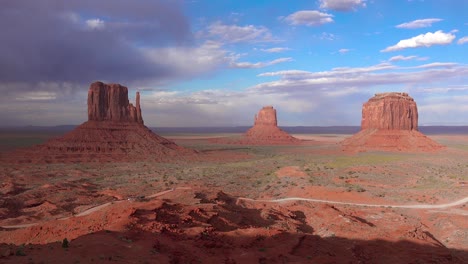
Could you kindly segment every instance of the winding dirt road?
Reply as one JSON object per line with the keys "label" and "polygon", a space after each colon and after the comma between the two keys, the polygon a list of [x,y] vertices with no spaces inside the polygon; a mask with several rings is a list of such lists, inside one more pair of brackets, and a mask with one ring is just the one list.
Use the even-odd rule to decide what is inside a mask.
{"label": "winding dirt road", "polygon": [[[443,209],[460,205],[464,204],[468,202],[468,197],[463,198],[459,200],[449,203],[433,205],[431,204],[398,205],[378,204],[371,204],[359,203],[345,202],[308,198],[295,197],[291,197],[276,199],[254,199],[242,197],[238,197],[236,203],[240,201],[256,202],[271,203],[281,203],[297,201],[301,201],[321,203],[336,204],[353,206],[368,207],[380,207],[395,208],[418,209]],[[124,200],[119,200],[105,203],[91,208],[73,216],[57,219],[58,220],[65,220],[74,217],[78,217],[88,215],[94,212],[102,209],[112,204],[117,203],[128,201],[123,199]],[[153,198],[167,194],[176,190],[188,190],[193,189],[190,187],[177,187],[148,196],[146,198]],[[11,229],[24,228],[37,225],[42,222],[36,222],[38,223],[33,223],[18,225],[0,226],[0,228]]]}
{"label": "winding dirt road", "polygon": [[456,206],[461,205],[468,202],[468,197],[449,203],[443,204],[434,205],[428,204],[402,205],[397,205],[375,204],[353,203],[349,202],[345,202],[333,201],[318,199],[308,198],[292,197],[276,199],[270,199],[266,200],[258,199],[253,199],[240,197],[238,200],[242,200],[254,202],[260,202],[277,203],[293,201],[305,201],[322,203],[337,204],[354,206],[369,207],[381,207],[396,208],[419,209],[440,209],[452,207]]}

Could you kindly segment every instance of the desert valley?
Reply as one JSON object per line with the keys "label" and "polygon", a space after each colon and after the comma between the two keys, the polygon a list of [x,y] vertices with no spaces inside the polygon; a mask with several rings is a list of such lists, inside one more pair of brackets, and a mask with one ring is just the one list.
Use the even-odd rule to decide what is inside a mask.
{"label": "desert valley", "polygon": [[63,135],[3,132],[1,142],[24,142],[26,138],[45,141],[38,145],[2,148],[1,156],[0,263],[231,263],[464,263],[468,261],[467,209],[468,141],[466,134],[439,134],[428,137],[418,131],[418,115],[416,103],[408,94],[396,93],[378,94],[364,104],[361,131],[354,136],[339,134],[289,134],[278,127],[277,112],[272,106],[262,108],[255,117],[253,127],[244,134],[170,134],[161,137],[145,127],[138,93],[135,106],[129,102],[127,86],[97,82],[90,86],[88,94],[88,121]]}
{"label": "desert valley", "polygon": [[0,0],[0,264],[86,264],[90,263],[173,264],[468,264],[468,0],[279,0],[259,1],[237,0]]}

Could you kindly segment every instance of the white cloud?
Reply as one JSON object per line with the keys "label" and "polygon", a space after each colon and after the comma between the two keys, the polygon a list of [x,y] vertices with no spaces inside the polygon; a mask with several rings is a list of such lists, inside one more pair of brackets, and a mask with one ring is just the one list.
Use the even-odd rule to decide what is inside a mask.
{"label": "white cloud", "polygon": [[337,51],[341,54],[343,54],[347,53],[351,50],[350,49],[346,49],[344,48]]}
{"label": "white cloud", "polygon": [[273,60],[265,62],[259,62],[255,63],[247,62],[237,62],[235,61],[231,62],[230,66],[233,68],[261,68],[273,65],[280,63],[293,61],[293,59],[289,57],[285,58],[280,58]]}
{"label": "white cloud", "polygon": [[468,43],[468,36],[467,36],[460,38],[457,42],[457,44],[461,45],[467,43]]}
{"label": "white cloud", "polygon": [[434,18],[429,18],[427,19],[422,19],[416,20],[409,22],[403,23],[396,26],[396,28],[412,29],[419,28],[431,27],[433,23],[439,22],[443,20],[444,19]]}
{"label": "white cloud", "polygon": [[413,67],[410,67],[416,69],[427,68],[431,68],[442,67],[449,68],[454,67],[459,65],[456,63],[449,63],[435,62],[433,63],[425,64]]}
{"label": "white cloud", "polygon": [[249,25],[245,26],[231,25],[226,25],[221,22],[215,22],[208,27],[208,31],[209,35],[217,37],[223,42],[229,43],[248,42],[273,42],[278,40],[273,37],[269,29],[263,26],[259,26]]}
{"label": "white cloud", "polygon": [[[454,91],[450,91],[442,96],[428,96],[422,97],[422,100],[418,101],[418,113],[425,113],[422,115],[420,114],[419,123],[425,125],[467,125],[466,119],[460,118],[468,115],[468,96],[464,96]],[[426,91],[423,95],[427,95]]]}
{"label": "white cloud", "polygon": [[398,68],[392,64],[386,63],[379,64],[367,67],[359,67],[355,68],[347,67],[342,67],[334,68],[330,71],[317,72],[313,72],[298,70],[288,70],[284,71],[268,72],[262,73],[258,75],[259,77],[276,76],[282,76],[285,78],[299,79],[316,78],[325,78],[332,77],[338,75],[347,75],[345,74],[354,75],[360,73],[365,73],[393,69]]}
{"label": "white cloud", "polygon": [[324,32],[322,32],[321,35],[317,36],[315,36],[322,40],[328,40],[332,41],[338,39],[338,35],[337,37],[335,34]]}
{"label": "white cloud", "polygon": [[315,10],[301,10],[303,11],[298,11],[286,17],[285,20],[289,22],[290,24],[295,25],[317,26],[333,22],[333,15],[325,13],[320,12]]}
{"label": "white cloud", "polygon": [[25,92],[17,94],[15,100],[22,101],[32,101],[51,100],[56,99],[57,96],[55,92],[43,91],[31,91],[29,92]]}
{"label": "white cloud", "polygon": [[280,76],[279,80],[257,84],[250,89],[261,90],[265,92],[277,92],[284,91],[293,92],[299,90],[334,89],[341,89],[357,87],[363,90],[382,85],[393,85],[397,84],[412,85],[433,84],[438,81],[442,81],[447,82],[451,79],[459,79],[468,74],[468,66],[455,63],[435,63],[427,64],[411,67],[401,68],[388,63],[383,63],[367,67],[351,68],[346,67],[340,68],[335,68],[329,71],[319,72],[312,72],[296,70],[268,72],[257,75],[260,77],[267,76]]}
{"label": "white cloud", "polygon": [[95,30],[99,30],[104,29],[105,25],[103,20],[96,18],[98,19],[92,19],[86,20],[86,24],[88,28]]}
{"label": "white cloud", "polygon": [[463,85],[461,86],[455,86],[443,87],[425,88],[418,89],[416,90],[417,92],[430,93],[444,93],[453,92],[468,91],[468,87],[467,85]]}
{"label": "white cloud", "polygon": [[213,41],[207,41],[200,46],[192,47],[174,47],[160,48],[144,49],[143,51],[146,57],[165,67],[168,72],[172,72],[180,74],[180,76],[193,76],[210,72],[215,70],[224,65],[227,65],[230,60],[227,56],[227,51],[223,49],[221,43]]}
{"label": "white cloud", "polygon": [[398,56],[394,56],[389,59],[390,62],[397,61],[403,61],[415,59],[418,57],[416,56],[410,56],[396,55]]}
{"label": "white cloud", "polygon": [[271,53],[278,53],[283,52],[289,50],[290,50],[290,48],[282,47],[276,47],[267,49],[262,49],[260,50],[266,52]]}
{"label": "white cloud", "polygon": [[320,0],[320,8],[336,10],[334,11],[349,11],[354,10],[358,7],[360,6],[365,7],[366,5],[365,0]]}
{"label": "white cloud", "polygon": [[390,46],[380,51],[383,52],[396,51],[408,48],[429,47],[435,45],[446,45],[451,43],[455,39],[455,35],[449,33],[445,33],[440,30],[433,33],[430,32],[413,37],[409,39],[400,40],[396,45]]}

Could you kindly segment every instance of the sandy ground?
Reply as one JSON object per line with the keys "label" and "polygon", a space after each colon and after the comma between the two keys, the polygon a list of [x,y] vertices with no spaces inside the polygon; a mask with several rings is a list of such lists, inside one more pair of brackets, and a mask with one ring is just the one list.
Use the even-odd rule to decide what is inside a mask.
{"label": "sandy ground", "polygon": [[[131,263],[468,263],[467,185],[468,179],[468,135],[438,135],[431,138],[449,147],[436,153],[392,153],[378,152],[350,154],[342,152],[337,143],[345,137],[341,135],[293,135],[307,141],[300,145],[288,146],[234,146],[208,143],[212,135],[206,138],[189,136],[174,138],[178,144],[195,149],[210,158],[167,162],[141,162],[62,164],[1,164],[0,185],[0,263],[99,263],[106,262]],[[62,241],[66,238],[69,244],[66,248]]]}

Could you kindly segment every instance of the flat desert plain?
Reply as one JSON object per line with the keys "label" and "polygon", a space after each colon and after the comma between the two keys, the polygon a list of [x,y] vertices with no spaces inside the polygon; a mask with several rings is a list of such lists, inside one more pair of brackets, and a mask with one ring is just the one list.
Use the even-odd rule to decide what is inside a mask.
{"label": "flat desert plain", "polygon": [[[175,158],[171,161],[155,162],[150,159],[136,162],[97,163],[0,164],[0,263],[282,263],[468,263],[468,135],[430,135],[432,139],[447,147],[439,151],[429,153],[373,152],[352,153],[343,151],[339,143],[350,135],[320,134],[296,134],[292,136],[303,140],[300,144],[275,146],[263,145],[243,145],[214,143],[213,138],[225,137],[236,138],[241,134],[163,134],[181,146],[197,150],[196,158]],[[0,135],[1,155],[7,155],[12,149],[42,142],[55,134],[29,132],[25,133],[4,133]]]}

